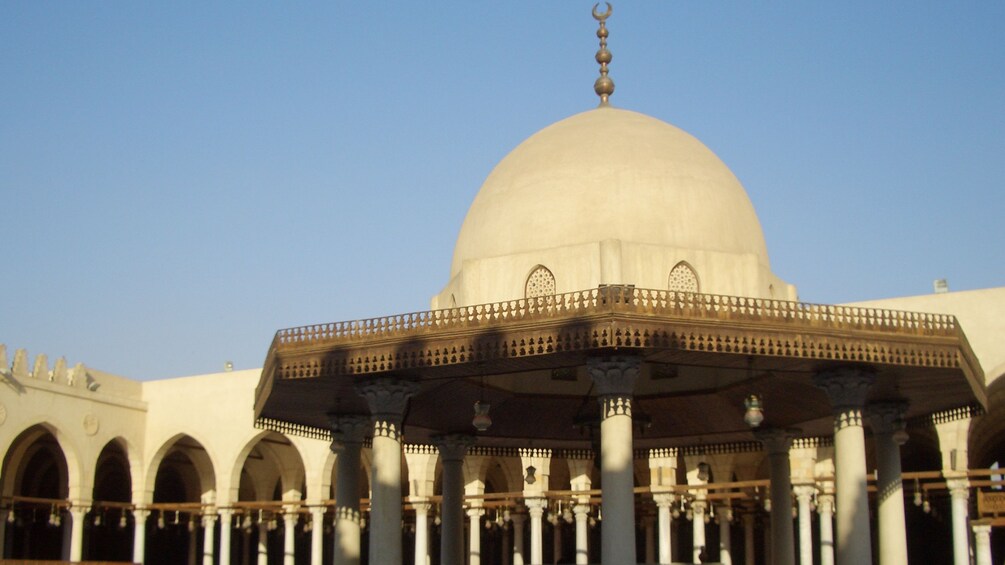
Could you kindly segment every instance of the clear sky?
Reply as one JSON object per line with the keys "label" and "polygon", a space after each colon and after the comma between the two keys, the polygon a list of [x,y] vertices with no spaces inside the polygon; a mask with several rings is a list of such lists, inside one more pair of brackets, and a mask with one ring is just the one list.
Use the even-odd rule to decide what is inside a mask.
{"label": "clear sky", "polygon": [[[54,2],[9,0],[0,4],[0,192],[3,202],[0,343],[56,358],[139,379],[214,372],[230,359],[237,369],[259,367],[278,328],[422,310],[447,281],[453,244],[469,204],[492,167],[519,142],[550,123],[595,106],[595,27],[588,2]],[[948,278],[952,291],[1005,286],[1005,2],[869,2],[617,2],[609,23],[615,105],[655,116],[695,134],[724,160],[748,190],[765,231],[774,272],[798,287],[803,301],[830,303],[929,293],[935,278]]]}

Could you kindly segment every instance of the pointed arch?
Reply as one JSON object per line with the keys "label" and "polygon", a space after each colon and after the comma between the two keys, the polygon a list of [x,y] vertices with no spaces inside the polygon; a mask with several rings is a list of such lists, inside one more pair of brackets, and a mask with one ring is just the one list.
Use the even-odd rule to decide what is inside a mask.
{"label": "pointed arch", "polygon": [[551,270],[544,266],[539,264],[532,269],[525,280],[525,290],[524,294],[525,298],[532,298],[550,296],[557,294],[556,279]]}
{"label": "pointed arch", "polygon": [[[230,485],[229,500],[239,500],[242,473],[246,472],[253,478],[263,472],[279,479],[283,494],[295,491],[302,495],[306,494],[306,470],[302,454],[295,444],[287,437],[274,431],[262,430],[247,440],[235,459],[230,472]],[[271,496],[273,490],[256,488],[256,497],[261,500]],[[253,464],[250,460],[253,456],[258,465]],[[260,469],[263,467],[270,467],[270,469]]]}
{"label": "pointed arch", "polygon": [[171,502],[198,501],[215,493],[216,481],[214,464],[203,443],[191,435],[184,433],[178,433],[167,440],[156,451],[150,461],[144,485],[144,494],[150,498],[143,502],[154,502],[157,495],[158,478],[167,467],[168,458],[177,456],[188,460],[191,464],[191,472],[185,472],[183,476],[178,476],[184,486],[184,492],[163,493],[171,498],[176,498],[180,495],[189,500],[171,500]]}
{"label": "pointed arch", "polygon": [[686,261],[681,260],[670,271],[668,277],[668,290],[674,291],[700,293],[700,283],[695,269]]}

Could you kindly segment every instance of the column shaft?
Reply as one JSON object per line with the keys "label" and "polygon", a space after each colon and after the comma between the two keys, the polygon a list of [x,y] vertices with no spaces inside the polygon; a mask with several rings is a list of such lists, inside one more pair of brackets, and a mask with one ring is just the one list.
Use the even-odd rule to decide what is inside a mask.
{"label": "column shaft", "polygon": [[969,510],[968,506],[969,484],[966,479],[952,479],[947,482],[951,497],[952,535],[953,533],[954,565],[969,565],[969,538],[967,525]]}
{"label": "column shaft", "polygon": [[588,538],[588,521],[590,508],[588,504],[577,503],[573,509],[575,523],[576,541],[576,551],[575,562],[580,565],[589,563]]}
{"label": "column shaft", "polygon": [[834,549],[833,522],[834,498],[832,494],[823,494],[818,497],[819,524],[820,542],[820,565],[834,565],[835,560]]}
{"label": "column shaft", "polygon": [[310,510],[311,516],[311,565],[323,565],[324,521],[324,506],[312,506]]}
{"label": "column shaft", "polygon": [[415,515],[415,540],[414,565],[428,565],[429,559],[429,548],[428,513],[432,504],[420,502],[413,504]]}
{"label": "column shaft", "polygon": [[333,565],[359,565],[361,559],[360,488],[359,477],[362,442],[372,426],[369,418],[358,416],[338,416],[330,419],[333,438],[332,449],[336,454],[336,475],[334,521]]}
{"label": "column shaft", "polygon": [[722,507],[719,513],[719,524],[720,528],[719,543],[719,562],[723,565],[732,565],[731,530],[732,509],[728,507]]}
{"label": "column shaft", "polygon": [[266,522],[260,521],[257,526],[258,528],[257,555],[257,565],[268,565],[268,527]]}
{"label": "column shaft", "polygon": [[284,565],[295,565],[295,534],[299,516],[293,508],[287,508],[284,512],[283,516],[284,526],[284,538],[283,561]]}
{"label": "column shaft", "polygon": [[755,522],[755,515],[750,513],[743,513],[744,539],[744,561],[745,565],[755,565],[756,560],[755,543],[755,534],[754,530]]}
{"label": "column shaft", "polygon": [[83,552],[84,520],[89,508],[82,506],[72,506],[70,510],[71,520],[71,529],[69,559],[72,561],[81,561]]}
{"label": "column shaft", "polygon": [[987,524],[974,524],[972,527],[974,533],[975,543],[975,549],[976,565],[992,565],[991,547],[990,542],[991,530],[991,526]]}
{"label": "column shaft", "polygon": [[537,565],[543,564],[543,515],[546,504],[546,500],[542,498],[526,499],[525,501],[530,519],[530,565]]}
{"label": "column shaft", "polygon": [[467,450],[475,442],[472,436],[460,434],[448,434],[433,438],[440,455],[441,465],[442,497],[440,512],[441,524],[441,537],[440,552],[442,565],[464,565],[464,513],[463,509],[464,489],[462,463]]}
{"label": "column shaft", "polygon": [[602,502],[601,561],[603,565],[620,565],[636,562],[633,457],[633,437],[631,404],[634,387],[641,368],[641,359],[637,357],[610,357],[606,358],[593,358],[588,361],[588,369],[595,385],[601,405],[601,478]]}
{"label": "column shaft", "polygon": [[203,538],[202,565],[214,565],[215,559],[215,525],[216,519],[215,510],[210,510],[202,518]]}
{"label": "column shaft", "polygon": [[862,411],[868,391],[875,379],[871,373],[855,368],[845,368],[834,371],[818,374],[815,378],[815,383],[826,391],[835,413],[835,430],[834,434],[837,549],[837,565],[872,565],[871,534],[869,516],[864,432],[862,422]]}
{"label": "column shaft", "polygon": [[792,492],[790,470],[789,449],[792,439],[798,434],[798,430],[762,428],[756,431],[755,435],[762,443],[767,451],[770,464],[770,496],[771,506],[770,521],[771,539],[770,546],[772,563],[778,565],[795,565],[794,533],[791,513],[792,499]]}
{"label": "column shaft", "polygon": [[667,494],[658,494],[653,496],[657,506],[658,538],[658,563],[661,565],[666,565],[670,564],[672,560],[671,541],[671,519],[672,521],[671,506],[673,503],[673,495]]}
{"label": "column shaft", "polygon": [[229,509],[219,509],[218,511],[220,526],[220,541],[218,555],[218,561],[219,565],[230,565],[231,555],[231,543],[233,510]]}
{"label": "column shaft", "polygon": [[878,467],[877,474],[879,564],[883,565],[907,565],[908,561],[904,501],[901,471],[900,448],[897,437],[905,434],[904,429],[903,415],[907,407],[905,403],[888,402],[868,406],[874,437]]}
{"label": "column shaft", "polygon": [[403,418],[408,399],[418,391],[418,384],[414,382],[388,378],[382,378],[360,384],[357,389],[366,399],[370,408],[373,425],[372,454],[373,460],[371,487],[371,506],[369,526],[369,562],[373,565],[402,564],[403,558],[401,524],[402,514],[401,462],[402,456],[401,432]]}
{"label": "column shaft", "polygon": [[798,510],[799,538],[799,559],[800,565],[813,565],[812,529],[810,504],[815,490],[813,486],[803,485],[795,488]]}
{"label": "column shaft", "polygon": [[145,547],[146,521],[149,515],[149,509],[137,507],[133,512],[134,525],[133,557],[132,562],[141,565],[145,563]]}
{"label": "column shaft", "polygon": [[692,518],[692,563],[700,563],[707,559],[705,525],[704,517],[706,512],[707,502],[704,500],[696,500],[691,504]]}
{"label": "column shaft", "polygon": [[525,565],[524,527],[526,516],[521,514],[512,514],[511,519],[513,526],[513,556],[512,565]]}
{"label": "column shaft", "polygon": [[469,524],[469,538],[468,565],[481,565],[481,517],[484,513],[484,510],[480,508],[472,508],[468,510]]}

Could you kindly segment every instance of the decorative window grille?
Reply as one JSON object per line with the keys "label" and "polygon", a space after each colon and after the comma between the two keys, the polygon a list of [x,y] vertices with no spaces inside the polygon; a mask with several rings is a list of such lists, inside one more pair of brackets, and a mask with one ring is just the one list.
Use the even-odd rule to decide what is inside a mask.
{"label": "decorative window grille", "polygon": [[556,284],[554,275],[550,270],[543,266],[537,266],[530,274],[527,279],[525,286],[525,297],[529,298],[546,296],[550,296],[556,294]]}
{"label": "decorative window grille", "polygon": [[671,270],[668,279],[668,286],[669,290],[673,291],[692,292],[696,293],[700,292],[698,280],[697,276],[693,268],[685,262],[681,261]]}

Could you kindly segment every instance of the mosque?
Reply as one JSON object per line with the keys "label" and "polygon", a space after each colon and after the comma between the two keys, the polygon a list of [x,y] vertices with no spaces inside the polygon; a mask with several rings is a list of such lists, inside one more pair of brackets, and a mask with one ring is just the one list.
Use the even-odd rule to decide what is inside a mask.
{"label": "mosque", "polygon": [[695,137],[659,119],[611,105],[614,83],[608,74],[608,7],[598,20],[599,106],[546,127],[520,144],[494,168],[476,195],[457,238],[449,279],[425,312],[280,330],[268,349],[264,368],[143,382],[57,359],[0,346],[0,558],[208,565],[324,564],[509,565],[560,563],[889,564],[915,562],[989,565],[1005,558],[1005,495],[1000,468],[1005,447],[1005,287],[952,293],[938,283],[932,294],[839,305],[799,303],[795,287],[772,273],[761,225],[746,192],[726,165]]}

